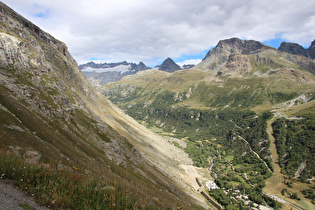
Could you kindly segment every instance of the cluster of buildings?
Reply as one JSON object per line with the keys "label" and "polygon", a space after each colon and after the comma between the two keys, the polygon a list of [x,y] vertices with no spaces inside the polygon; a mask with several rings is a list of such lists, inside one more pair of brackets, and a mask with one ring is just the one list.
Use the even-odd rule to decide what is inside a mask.
{"label": "cluster of buildings", "polygon": [[213,189],[219,189],[219,188],[214,181],[208,181],[210,182],[206,182],[206,187],[207,187],[209,191]]}
{"label": "cluster of buildings", "polygon": [[[247,195],[242,195],[239,190],[227,189],[229,190],[227,190],[223,188],[224,192],[226,195],[230,193],[232,194],[231,199],[234,199],[238,201],[243,201],[245,205],[250,206],[252,206],[252,209],[255,210],[272,210],[272,208],[271,208],[254,203],[253,202],[249,200],[249,196]],[[209,191],[216,189],[220,189],[216,184],[214,181],[208,181],[210,182],[206,182],[206,187],[207,187]]]}

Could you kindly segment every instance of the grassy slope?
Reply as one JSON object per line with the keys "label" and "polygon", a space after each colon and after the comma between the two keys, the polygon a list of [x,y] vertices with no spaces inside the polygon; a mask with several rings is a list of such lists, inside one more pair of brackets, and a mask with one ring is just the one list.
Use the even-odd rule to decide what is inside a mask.
{"label": "grassy slope", "polygon": [[[175,178],[167,176],[154,166],[156,159],[150,162],[148,157],[143,157],[139,150],[141,144],[133,145],[137,140],[152,141],[164,140],[153,135],[115,107],[102,96],[93,90],[78,68],[75,62],[68,52],[65,45],[44,32],[5,6],[1,2],[2,14],[9,17],[0,20],[9,20],[15,24],[0,23],[1,38],[7,37],[18,41],[19,46],[13,42],[12,46],[1,49],[9,50],[12,62],[5,57],[0,69],[0,147],[5,151],[13,151],[26,161],[46,165],[52,165],[56,168],[70,169],[74,166],[83,175],[99,177],[112,184],[119,182],[128,192],[133,193],[144,207],[153,205],[157,208],[160,204],[164,207],[194,206],[196,201],[182,192],[182,187],[176,182]],[[149,144],[144,144],[143,148],[144,152],[151,152],[144,149]]]}

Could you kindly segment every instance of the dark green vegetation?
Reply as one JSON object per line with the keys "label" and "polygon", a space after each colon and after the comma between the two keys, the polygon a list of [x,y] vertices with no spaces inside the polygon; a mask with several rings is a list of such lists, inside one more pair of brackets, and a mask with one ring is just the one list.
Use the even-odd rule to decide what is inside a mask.
{"label": "dark green vegetation", "polygon": [[[270,153],[268,150],[269,143],[266,131],[266,121],[273,115],[269,113],[265,113],[258,117],[254,112],[250,111],[235,110],[229,109],[218,111],[206,110],[190,109],[183,107],[179,108],[153,109],[151,104],[150,107],[145,109],[135,106],[127,110],[128,114],[138,120],[142,120],[147,116],[151,117],[145,120],[149,127],[162,126],[165,132],[173,133],[176,137],[181,138],[188,137],[188,145],[186,150],[194,160],[196,166],[208,167],[210,165],[209,161],[209,157],[213,157],[220,153],[224,152],[225,156],[233,155],[235,163],[248,159],[246,162],[251,162],[251,157],[256,160],[249,148],[250,148],[261,156],[270,168],[271,166],[269,157]],[[247,155],[241,156],[245,151]],[[242,138],[246,139],[247,143]]]}
{"label": "dark green vegetation", "polygon": [[311,199],[313,204],[315,204],[315,188],[313,187],[314,188],[305,189],[301,192],[308,198]]}
{"label": "dark green vegetation", "polygon": [[[187,143],[185,150],[193,160],[195,165],[199,167],[209,168],[212,164],[212,174],[217,184],[221,188],[239,190],[246,188],[246,193],[256,204],[265,204],[270,201],[274,207],[278,205],[266,196],[261,195],[264,186],[264,181],[272,175],[272,167],[269,148],[270,141],[266,132],[266,121],[273,116],[270,112],[266,112],[258,116],[252,111],[246,111],[229,109],[218,111],[209,110],[189,109],[184,107],[168,109],[146,109],[133,107],[126,112],[136,119],[141,120],[149,115],[150,117],[145,120],[149,128],[163,124],[163,131],[171,133],[178,138],[185,138]],[[222,192],[217,195],[213,196],[220,204],[228,209],[235,205],[242,209],[245,205],[240,202],[232,201],[221,190],[211,191],[211,195],[216,192]],[[259,154],[259,159],[255,153]],[[224,197],[219,196],[224,194]]]}
{"label": "dark green vegetation", "polygon": [[315,121],[314,108],[307,109],[307,113],[300,115],[300,119],[296,119],[288,120],[290,119],[281,118],[277,120],[272,124],[276,140],[276,144],[279,157],[280,165],[282,169],[282,173],[287,175],[292,178],[295,177],[299,178],[303,182],[307,182],[308,179],[315,176],[315,143],[314,139],[315,133]]}

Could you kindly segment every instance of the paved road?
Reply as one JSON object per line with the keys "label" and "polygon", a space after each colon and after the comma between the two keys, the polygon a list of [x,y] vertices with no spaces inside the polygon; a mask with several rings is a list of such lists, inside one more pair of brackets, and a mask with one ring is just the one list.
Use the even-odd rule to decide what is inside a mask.
{"label": "paved road", "polygon": [[14,187],[10,184],[6,183],[4,180],[0,180],[0,210],[23,210],[25,209],[20,206],[20,204],[27,204],[28,206],[33,208],[37,210],[47,210],[47,208],[43,207],[38,204],[36,204],[32,198],[27,196],[22,192]]}

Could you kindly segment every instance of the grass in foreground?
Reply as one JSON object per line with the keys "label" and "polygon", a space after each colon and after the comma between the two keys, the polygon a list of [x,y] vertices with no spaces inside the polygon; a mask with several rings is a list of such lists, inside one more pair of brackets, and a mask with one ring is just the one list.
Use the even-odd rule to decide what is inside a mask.
{"label": "grass in foreground", "polygon": [[67,170],[63,169],[59,170],[54,168],[28,164],[15,155],[7,152],[0,151],[0,173],[1,179],[8,179],[13,180],[16,185],[22,190],[28,192],[26,193],[35,198],[39,204],[51,207],[55,209],[143,209],[152,208],[152,206],[148,206],[140,201],[140,199],[125,191],[123,187],[116,183],[107,183],[97,178],[79,173],[77,168],[74,167]]}

